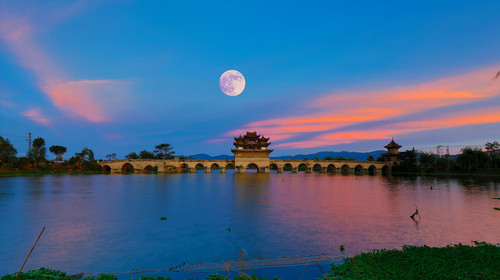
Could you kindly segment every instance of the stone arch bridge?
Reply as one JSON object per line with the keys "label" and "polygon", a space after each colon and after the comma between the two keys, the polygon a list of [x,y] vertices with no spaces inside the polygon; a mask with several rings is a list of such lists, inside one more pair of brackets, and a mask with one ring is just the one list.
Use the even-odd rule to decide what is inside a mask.
{"label": "stone arch bridge", "polygon": [[104,173],[119,173],[123,174],[136,173],[157,173],[155,172],[174,173],[189,172],[194,173],[199,170],[209,173],[217,169],[219,173],[224,173],[229,169],[237,173],[244,172],[248,169],[258,172],[269,173],[272,169],[278,173],[287,172],[295,173],[300,172],[310,173],[314,172],[365,175],[377,175],[375,174],[389,175],[392,167],[392,162],[364,161],[340,160],[302,160],[280,159],[269,159],[269,165],[264,166],[257,161],[246,166],[238,165],[236,167],[234,159],[221,160],[209,160],[183,159],[175,158],[170,160],[150,159],[115,160],[99,162]]}

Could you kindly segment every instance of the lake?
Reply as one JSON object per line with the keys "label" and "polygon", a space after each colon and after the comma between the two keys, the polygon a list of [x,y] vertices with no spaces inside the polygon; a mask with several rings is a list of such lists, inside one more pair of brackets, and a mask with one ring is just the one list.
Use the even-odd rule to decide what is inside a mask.
{"label": "lake", "polygon": [[[491,199],[500,196],[500,177],[455,178],[415,177],[411,178],[328,174],[197,173],[193,174],[145,175],[60,175],[0,177],[0,275],[18,271],[41,229],[46,226],[45,231],[23,270],[46,267],[65,271],[72,274],[82,272],[124,272],[136,270],[161,270],[163,275],[178,277],[187,274],[164,272],[170,268],[186,263],[208,262],[238,259],[243,248],[243,256],[252,259],[319,255],[340,256],[340,244],[345,246],[345,255],[350,256],[370,249],[399,248],[403,245],[417,245],[442,246],[459,243],[468,244],[475,240],[500,243],[500,212],[492,209],[500,206],[500,200]],[[264,271],[284,277],[305,271],[304,267]],[[329,265],[307,269],[302,279],[316,279]],[[414,222],[410,217],[417,206],[421,218]]]}

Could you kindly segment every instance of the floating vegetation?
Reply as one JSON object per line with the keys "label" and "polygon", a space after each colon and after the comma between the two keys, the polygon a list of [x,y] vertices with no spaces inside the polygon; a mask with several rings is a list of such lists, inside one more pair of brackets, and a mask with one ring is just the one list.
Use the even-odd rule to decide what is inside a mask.
{"label": "floating vegetation", "polygon": [[167,220],[168,219],[164,216],[163,216],[159,219],[163,220]]}
{"label": "floating vegetation", "polygon": [[341,265],[332,264],[332,269],[321,279],[444,279],[499,279],[500,275],[500,247],[483,242],[474,242],[477,246],[468,246],[460,244],[456,245],[449,245],[443,248],[423,246],[403,246],[402,250],[376,250],[366,253],[362,253],[353,257],[344,258],[345,262]]}
{"label": "floating vegetation", "polygon": [[340,249],[341,252],[344,252],[345,248],[344,249],[344,245],[340,245],[339,249]]}
{"label": "floating vegetation", "polygon": [[231,227],[229,227],[225,230],[229,232],[231,231]]}
{"label": "floating vegetation", "polygon": [[494,199],[500,200],[500,196],[499,198],[491,198]]}
{"label": "floating vegetation", "polygon": [[500,212],[500,208],[496,207],[492,208],[495,210],[499,210]]}

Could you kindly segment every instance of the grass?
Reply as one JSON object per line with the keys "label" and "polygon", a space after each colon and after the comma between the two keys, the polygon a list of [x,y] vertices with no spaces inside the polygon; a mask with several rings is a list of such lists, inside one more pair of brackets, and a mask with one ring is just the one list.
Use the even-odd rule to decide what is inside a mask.
{"label": "grass", "polygon": [[321,279],[436,279],[500,279],[500,247],[490,244],[482,242],[475,242],[477,246],[468,246],[460,244],[437,248],[425,246],[403,246],[403,250],[376,250],[366,253],[362,253],[353,257],[348,257],[342,265],[338,265],[332,264],[332,269]]}
{"label": "grass", "polygon": [[[80,279],[77,277],[82,275],[74,275],[70,276],[63,272],[57,270],[53,270],[45,268],[41,268],[39,269],[33,270],[21,273],[17,279],[20,280],[31,280],[35,279],[40,280],[71,280]],[[254,280],[279,280],[277,277],[273,278],[263,278],[251,275],[252,276],[244,275],[238,276],[231,278],[226,277],[228,276],[216,274],[207,275],[206,280],[227,280],[231,279],[236,280],[241,280],[245,279]],[[82,280],[117,280],[117,276],[110,274],[102,274],[96,277],[88,277]],[[136,280],[170,280],[170,277],[155,276],[148,276],[142,275]],[[12,274],[8,274],[1,277],[0,280],[16,280],[17,273]],[[133,280],[133,277],[128,279]],[[193,278],[189,278],[188,280]]]}
{"label": "grass", "polygon": [[[323,280],[344,279],[464,279],[500,279],[500,244],[494,245],[483,242],[474,242],[476,246],[469,246],[460,244],[443,247],[415,246],[403,246],[402,250],[376,250],[343,259],[345,262],[341,265],[332,264],[332,268],[322,278]],[[33,279],[46,280],[74,280],[76,276],[70,276],[63,272],[44,268],[21,273],[18,279],[23,280]],[[257,276],[241,273],[237,276],[231,277],[215,273],[207,276],[206,280],[241,280],[245,279],[256,280],[272,280],[269,278],[262,278]],[[90,276],[83,280],[117,280],[117,275],[101,274],[95,278]],[[141,275],[137,280],[169,280],[169,277],[157,277]],[[2,276],[0,280],[16,280],[16,273]],[[273,280],[280,280],[276,276]]]}

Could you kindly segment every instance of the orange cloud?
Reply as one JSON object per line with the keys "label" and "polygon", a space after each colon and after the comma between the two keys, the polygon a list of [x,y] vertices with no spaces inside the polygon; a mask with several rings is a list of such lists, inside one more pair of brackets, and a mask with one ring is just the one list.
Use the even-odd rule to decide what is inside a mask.
{"label": "orange cloud", "polygon": [[34,108],[20,114],[42,125],[46,126],[50,125],[50,120],[42,116],[41,109],[37,108]]}
{"label": "orange cloud", "polygon": [[[399,121],[403,116],[424,112],[430,109],[434,109],[480,101],[500,95],[500,84],[490,83],[491,78],[498,70],[500,66],[476,70],[469,73],[437,80],[429,83],[384,89],[330,94],[313,100],[307,105],[314,113],[251,122],[239,129],[227,132],[227,136],[247,131],[257,131],[271,137],[272,140],[286,141],[276,145],[276,147],[291,148],[307,148],[350,143],[361,140],[380,139],[389,139],[393,136],[411,132],[465,125],[500,122],[500,114],[498,108],[477,110],[465,109],[458,113],[449,114],[441,113],[436,115],[437,119],[430,119],[423,113],[421,118],[408,121]],[[304,141],[293,141],[285,142],[296,136],[301,136]],[[392,123],[386,127],[380,125],[380,121],[388,121]],[[351,127],[363,127],[363,129],[349,129]]]}

